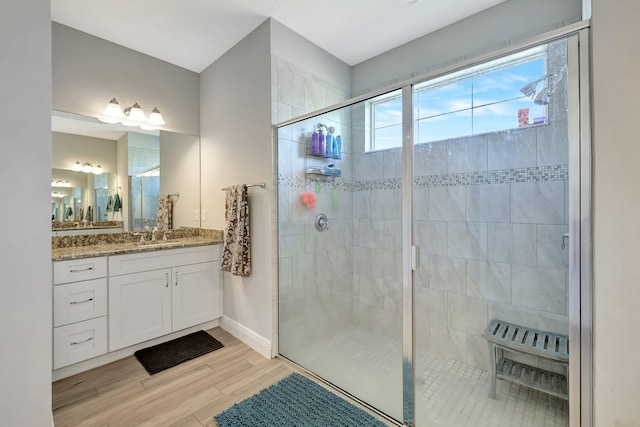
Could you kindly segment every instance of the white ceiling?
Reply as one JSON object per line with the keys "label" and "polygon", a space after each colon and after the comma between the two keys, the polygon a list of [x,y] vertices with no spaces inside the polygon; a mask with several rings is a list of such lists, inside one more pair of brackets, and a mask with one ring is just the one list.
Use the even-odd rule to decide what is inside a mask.
{"label": "white ceiling", "polygon": [[199,73],[252,31],[267,18],[271,17],[321,47],[349,65],[354,65],[502,2],[506,0],[194,0],[52,0],[52,20]]}

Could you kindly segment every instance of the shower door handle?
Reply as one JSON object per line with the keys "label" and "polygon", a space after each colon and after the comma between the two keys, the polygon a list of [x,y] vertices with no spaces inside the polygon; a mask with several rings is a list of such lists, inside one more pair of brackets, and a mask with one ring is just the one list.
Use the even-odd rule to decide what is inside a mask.
{"label": "shower door handle", "polygon": [[565,249],[566,246],[565,239],[568,239],[569,237],[569,233],[565,233],[562,235],[561,244],[561,249]]}

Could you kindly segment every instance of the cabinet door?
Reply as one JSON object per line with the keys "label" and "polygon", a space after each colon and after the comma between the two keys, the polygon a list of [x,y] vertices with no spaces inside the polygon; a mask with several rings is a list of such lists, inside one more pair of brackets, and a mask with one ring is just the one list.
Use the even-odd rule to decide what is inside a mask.
{"label": "cabinet door", "polygon": [[184,266],[173,268],[172,285],[173,289],[172,296],[172,315],[173,330],[176,331],[221,317],[222,314],[219,261]]}
{"label": "cabinet door", "polygon": [[171,332],[171,269],[164,269],[113,277],[109,278],[109,352],[148,340]]}

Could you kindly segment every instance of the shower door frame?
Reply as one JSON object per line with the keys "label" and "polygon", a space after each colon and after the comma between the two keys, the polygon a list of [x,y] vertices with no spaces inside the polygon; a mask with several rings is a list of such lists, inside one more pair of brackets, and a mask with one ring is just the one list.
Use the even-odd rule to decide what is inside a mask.
{"label": "shower door frame", "polygon": [[[590,78],[590,20],[585,20],[504,48],[443,69],[414,78],[281,123],[274,127],[274,145],[276,168],[275,182],[277,183],[277,128],[358,103],[392,91],[402,90],[403,133],[402,158],[403,165],[402,182],[402,308],[402,373],[403,425],[413,426],[415,413],[414,366],[415,357],[414,294],[413,274],[419,261],[418,249],[413,242],[413,152],[414,148],[413,107],[413,85],[523,50],[561,39],[575,38],[577,80],[569,83],[568,141],[569,147],[569,340],[569,427],[591,427],[593,423],[592,318],[592,172]],[[386,414],[355,397],[350,396],[386,418]],[[274,353],[281,357],[277,345],[276,338]],[[273,200],[277,207],[278,195],[276,190]],[[278,301],[276,297],[274,311],[278,311]],[[276,224],[279,224],[278,211],[276,207]],[[274,327],[278,329],[277,314]]]}

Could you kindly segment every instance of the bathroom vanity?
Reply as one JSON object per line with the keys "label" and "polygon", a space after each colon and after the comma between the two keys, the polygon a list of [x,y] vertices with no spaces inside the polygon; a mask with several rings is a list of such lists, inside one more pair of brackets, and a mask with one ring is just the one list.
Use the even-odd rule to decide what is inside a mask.
{"label": "bathroom vanity", "polygon": [[196,236],[184,238],[143,243],[133,242],[90,245],[53,249],[53,290],[54,296],[53,371],[81,362],[102,356],[105,363],[131,354],[140,347],[172,339],[181,332],[197,326],[212,327],[206,323],[219,319],[222,315],[222,292],[220,266],[220,240],[216,238]]}

